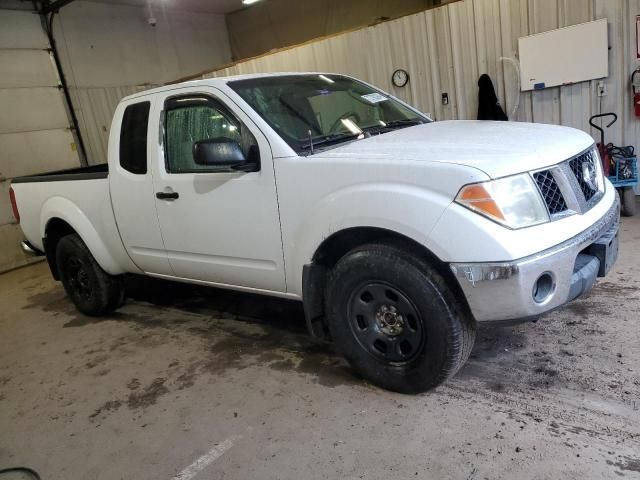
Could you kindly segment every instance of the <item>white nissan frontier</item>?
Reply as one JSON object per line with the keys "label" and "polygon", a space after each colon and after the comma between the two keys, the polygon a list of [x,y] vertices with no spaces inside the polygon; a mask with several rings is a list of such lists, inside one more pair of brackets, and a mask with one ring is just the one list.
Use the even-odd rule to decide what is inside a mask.
{"label": "white nissan frontier", "polygon": [[344,75],[312,73],[282,73],[208,79],[161,87],[123,98],[115,112],[108,142],[108,164],[13,179],[10,195],[14,211],[26,238],[22,248],[47,257],[54,278],[60,281],[79,311],[87,315],[104,315],[118,308],[125,299],[123,276],[130,273],[301,300],[310,334],[330,340],[358,373],[375,384],[399,392],[420,392],[437,386],[458,371],[472,351],[477,323],[536,317],[581,296],[610,271],[618,252],[619,199],[614,188],[604,176],[597,148],[589,134],[567,127],[511,122],[467,121],[434,121],[411,106],[366,83]]}

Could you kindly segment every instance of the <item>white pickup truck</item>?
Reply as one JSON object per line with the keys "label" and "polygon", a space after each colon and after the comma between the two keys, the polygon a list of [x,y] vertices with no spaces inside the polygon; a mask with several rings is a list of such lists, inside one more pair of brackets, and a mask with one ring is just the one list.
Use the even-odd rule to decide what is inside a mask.
{"label": "white pickup truck", "polygon": [[565,304],[591,289],[597,277],[605,276],[617,258],[619,203],[615,188],[603,176],[600,159],[591,136],[572,128],[524,123],[461,121],[434,122],[412,107],[364,82],[342,75],[312,73],[253,75],[196,81],[149,90],[124,98],[116,109],[109,137],[108,165],[13,179],[11,200],[26,237],[23,248],[46,256],[53,274],[82,313],[99,316],[120,307],[124,299],[123,274],[132,273],[302,300],[310,333],[330,340],[362,376],[387,389],[404,392],[421,392],[442,383],[464,364],[473,346],[477,322],[532,318]]}

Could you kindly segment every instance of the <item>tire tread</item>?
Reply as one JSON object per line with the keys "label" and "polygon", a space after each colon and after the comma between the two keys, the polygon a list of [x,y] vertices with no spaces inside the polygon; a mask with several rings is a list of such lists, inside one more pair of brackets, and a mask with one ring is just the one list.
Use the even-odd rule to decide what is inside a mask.
{"label": "tire tread", "polygon": [[[457,299],[444,278],[426,259],[412,252],[401,242],[386,241],[365,244],[355,248],[342,257],[330,272],[328,280],[325,311],[332,312],[335,294],[332,290],[331,286],[336,284],[349,267],[349,258],[358,255],[366,257],[372,255],[385,257],[395,263],[400,263],[417,267],[426,281],[430,283],[442,298],[444,304],[449,312],[449,317],[454,320],[450,322],[449,338],[445,341],[449,347],[447,357],[437,376],[430,381],[415,388],[410,385],[399,386],[393,385],[381,385],[388,388],[406,393],[415,393],[433,388],[455,375],[469,358],[475,341],[476,331],[476,325],[466,306]],[[349,352],[340,352],[351,362]],[[335,332],[331,332],[334,339],[336,338]],[[331,331],[331,319],[329,325]]]}

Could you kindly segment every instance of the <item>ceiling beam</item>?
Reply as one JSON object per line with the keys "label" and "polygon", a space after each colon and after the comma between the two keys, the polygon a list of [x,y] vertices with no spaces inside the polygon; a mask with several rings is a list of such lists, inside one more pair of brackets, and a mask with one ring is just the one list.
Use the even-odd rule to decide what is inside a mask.
{"label": "ceiling beam", "polygon": [[51,3],[48,1],[44,2],[42,9],[39,13],[46,14],[57,11],[61,8],[72,2],[74,0],[56,0]]}

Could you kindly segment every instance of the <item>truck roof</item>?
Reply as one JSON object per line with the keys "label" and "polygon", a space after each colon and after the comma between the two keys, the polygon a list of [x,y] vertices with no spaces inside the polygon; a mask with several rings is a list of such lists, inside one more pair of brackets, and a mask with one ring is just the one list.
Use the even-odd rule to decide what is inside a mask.
{"label": "truck roof", "polygon": [[321,72],[275,72],[273,73],[267,73],[245,74],[221,77],[208,78],[199,80],[195,80],[169,84],[135,93],[124,97],[121,101],[132,99],[155,93],[164,92],[178,89],[189,86],[199,86],[197,85],[219,87],[225,85],[229,82],[238,80],[242,80],[258,78],[283,76],[300,75],[315,75],[328,74],[335,75],[335,73]]}

